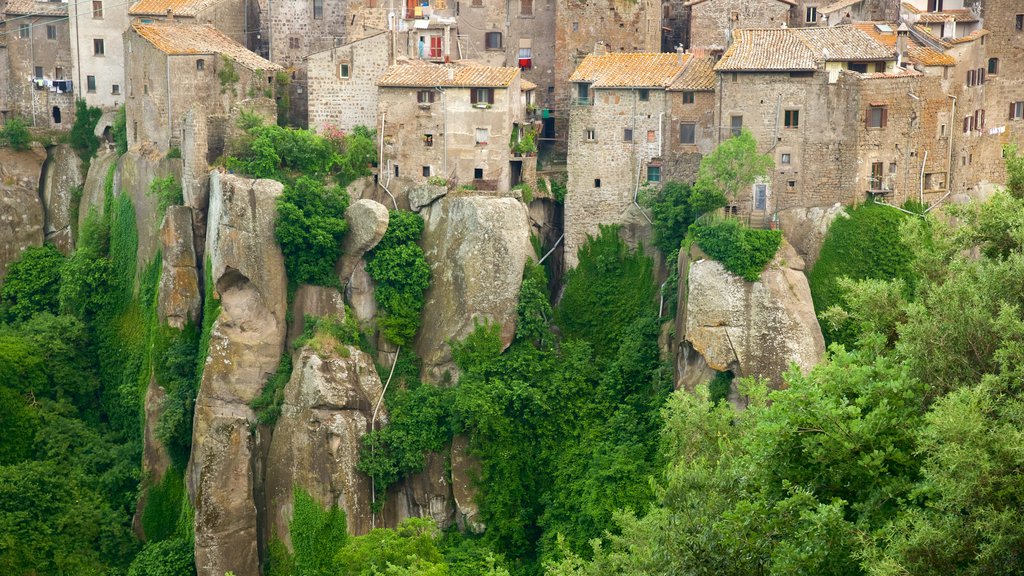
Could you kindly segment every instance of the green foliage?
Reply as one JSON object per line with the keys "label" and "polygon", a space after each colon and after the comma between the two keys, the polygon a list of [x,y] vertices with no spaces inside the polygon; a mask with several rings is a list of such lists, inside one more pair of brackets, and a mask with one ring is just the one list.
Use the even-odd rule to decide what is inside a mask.
{"label": "green foliage", "polygon": [[287,72],[283,71],[279,71],[275,74],[274,81],[274,92],[277,103],[277,124],[282,127],[288,125],[288,115],[290,111],[290,89],[291,79]]}
{"label": "green foliage", "polygon": [[182,154],[180,147],[173,147],[169,149],[166,157],[169,159],[180,159]]}
{"label": "green foliage", "polygon": [[516,338],[522,341],[534,342],[541,347],[551,343],[551,335],[549,325],[554,316],[547,291],[547,278],[543,267],[528,259],[524,267],[523,276],[517,310]]}
{"label": "green foliage", "polygon": [[182,187],[173,174],[165,177],[154,179],[150,184],[148,192],[149,195],[157,198],[159,214],[163,215],[170,206],[182,205],[184,201]]}
{"label": "green foliage", "polygon": [[366,269],[375,282],[375,298],[381,313],[378,318],[378,326],[386,339],[401,347],[411,342],[420,326],[422,309],[424,302],[424,293],[430,282],[430,270],[422,250],[416,243],[422,233],[424,222],[421,216],[411,211],[390,211],[388,229],[380,242],[368,255]]}
{"label": "green foliage", "polygon": [[28,247],[21,254],[18,260],[9,265],[0,293],[0,316],[8,322],[25,320],[37,313],[44,312],[56,313],[58,309],[61,271],[65,258],[52,244],[39,247]]}
{"label": "green foliage", "polygon": [[233,85],[239,81],[240,77],[235,67],[234,60],[226,55],[221,55],[222,61],[221,66],[217,73],[219,79],[222,87],[222,93],[229,86]]}
{"label": "green foliage", "polygon": [[157,384],[163,388],[166,394],[162,406],[162,412],[156,426],[156,436],[163,444],[175,465],[183,471],[186,467],[191,449],[194,402],[198,391],[196,369],[200,335],[197,326],[189,324],[180,330],[164,325],[154,328],[153,359],[153,371]]}
{"label": "green foliage", "polygon": [[730,370],[723,372],[716,372],[714,379],[708,384],[710,404],[715,405],[722,401],[726,401],[731,390],[734,376]]}
{"label": "green foliage", "polygon": [[438,548],[440,533],[432,520],[423,518],[410,518],[403,521],[396,530],[377,529],[364,536],[353,537],[335,554],[335,573],[356,576],[372,576],[379,574],[418,576],[445,576],[447,572],[443,557]]}
{"label": "green foliage", "polygon": [[183,538],[178,538],[148,543],[134,560],[128,570],[127,576],[194,576],[196,572],[195,568],[194,549],[192,543]]}
{"label": "green foliage", "polygon": [[[884,280],[900,279],[908,293],[913,290],[916,283],[916,276],[912,269],[912,253],[900,236],[900,227],[909,218],[906,214],[888,207],[872,203],[867,203],[849,211],[849,218],[837,218],[830,227],[822,246],[818,260],[808,276],[809,283],[816,311],[820,314],[832,306],[843,306],[845,301],[839,279],[845,277],[855,280],[871,279]],[[851,345],[854,336],[850,327],[845,322],[823,324],[823,331],[827,340]]]}
{"label": "green foliage", "polygon": [[520,135],[519,130],[513,130],[510,139],[510,148],[513,153],[518,155],[529,154],[533,154],[537,152],[536,132],[532,127],[528,127],[522,130],[522,135]]}
{"label": "green foliage", "polygon": [[321,178],[332,177],[337,185],[343,188],[356,179],[370,174],[370,165],[376,157],[376,148],[372,131],[359,125],[340,141],[334,141],[309,131],[275,126],[254,125],[247,130],[247,136],[241,144],[241,151],[238,157],[227,158],[227,167],[255,178],[270,178],[289,183],[299,177]]}
{"label": "green foliage", "polygon": [[277,200],[278,211],[275,236],[283,251],[289,280],[293,285],[302,284],[337,285],[334,267],[341,253],[341,243],[348,226],[343,214],[349,203],[348,194],[339,187],[325,188],[320,181],[301,176],[294,184],[286,186],[284,192]]}
{"label": "green foliage", "polygon": [[122,155],[126,153],[128,149],[127,132],[126,109],[124,106],[120,106],[115,115],[114,121],[111,127],[111,135],[115,144],[117,154]]}
{"label": "green foliage", "polygon": [[688,184],[676,181],[667,181],[656,191],[648,191],[644,198],[644,204],[651,209],[655,239],[653,244],[670,260],[672,255],[677,253],[690,225],[703,213],[709,209],[721,206],[708,207],[695,205],[699,199],[694,193],[693,188]]}
{"label": "green foliage", "polygon": [[565,197],[567,192],[567,184],[564,178],[554,177],[549,180],[551,187],[552,193],[558,203],[564,204]]}
{"label": "green foliage", "polygon": [[706,212],[736,200],[741,192],[749,189],[760,178],[767,176],[774,166],[772,155],[757,153],[757,142],[749,131],[744,129],[741,133],[726,140],[716,147],[714,151],[702,158],[694,188],[695,198],[691,200],[692,205],[701,212]]}
{"label": "green foliage", "polygon": [[18,151],[26,151],[30,149],[32,138],[28,128],[25,122],[18,118],[11,118],[6,121],[0,129],[0,143]]}
{"label": "green foliage", "polygon": [[141,523],[147,542],[157,542],[174,538],[177,534],[177,526],[182,510],[182,500],[187,498],[184,485],[183,472],[173,467],[166,471],[160,483],[153,486],[147,491],[145,507],[141,516]]}
{"label": "green foliage", "polygon": [[1024,198],[1024,155],[1021,155],[1016,144],[1011,143],[1004,145],[1002,151],[1005,164],[1007,177],[1006,192],[1015,198],[1020,199]]}
{"label": "green foliage", "polygon": [[335,552],[346,543],[347,535],[346,515],[344,511],[335,506],[325,510],[305,491],[300,488],[295,488],[293,493],[294,511],[289,527],[294,553],[294,576],[329,576],[336,573],[331,569]]}
{"label": "green foliage", "polygon": [[566,284],[559,309],[555,315],[556,322],[563,331],[566,339],[585,338],[593,345],[595,354],[601,358],[613,355],[627,326],[637,318],[652,310],[656,288],[654,284],[652,260],[640,251],[632,254],[618,235],[618,226],[601,226],[599,236],[590,240],[578,250],[579,265],[566,274]]}
{"label": "green foliage", "polygon": [[250,402],[250,406],[256,412],[259,424],[273,426],[279,418],[284,397],[284,390],[291,376],[292,368],[292,358],[289,352],[285,351],[280,358],[277,370],[264,386],[259,395]]}
{"label": "green foliage", "polygon": [[77,99],[75,105],[76,109],[75,120],[69,135],[69,141],[84,163],[88,164],[95,155],[101,143],[95,133],[96,127],[102,115],[102,110],[96,107],[89,107],[84,99]]}
{"label": "green foliage", "polygon": [[722,219],[707,221],[699,221],[690,227],[694,240],[707,255],[721,262],[727,270],[751,282],[758,281],[761,273],[774,257],[781,243],[782,235],[780,231],[751,229],[734,219]]}
{"label": "green foliage", "polygon": [[528,205],[533,199],[533,189],[528,183],[524,182],[513,187],[513,190],[518,190],[522,197],[523,202]]}

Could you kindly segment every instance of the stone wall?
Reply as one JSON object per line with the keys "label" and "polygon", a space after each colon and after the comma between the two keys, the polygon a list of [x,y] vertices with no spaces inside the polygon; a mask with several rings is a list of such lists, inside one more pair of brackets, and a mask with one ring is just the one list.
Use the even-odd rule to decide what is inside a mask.
{"label": "stone wall", "polygon": [[[1014,143],[1024,148],[1024,119],[1009,119],[1009,103],[1024,101],[1024,32],[1015,29],[1015,14],[1024,13],[1024,6],[1013,0],[982,0],[983,27],[991,32],[986,38],[987,58],[998,58],[998,70],[996,74],[989,74],[983,89],[989,126],[998,132],[992,136],[997,144]],[[982,169],[984,178],[993,182],[1005,182],[1005,166],[1000,156],[992,156],[985,159],[978,168]]]}
{"label": "stone wall", "polygon": [[[72,1],[68,3],[69,13],[71,59],[75,64],[74,78],[78,97],[84,97],[89,105],[108,110],[123,104],[128,92],[125,82],[125,56],[123,33],[129,26],[128,10],[132,3],[104,2],[101,14],[94,14],[91,3],[77,3]],[[104,55],[95,55],[93,39],[102,39],[104,43]],[[92,92],[87,90],[89,76],[94,77],[96,89]]]}
{"label": "stone wall", "polygon": [[[10,111],[35,127],[69,131],[74,121],[74,99],[79,96],[84,88],[76,83],[73,88],[73,93],[57,93],[47,88],[39,89],[29,80],[39,71],[45,79],[73,79],[73,62],[71,55],[68,23],[65,18],[41,16],[18,22],[31,22],[29,29],[29,38],[21,38],[18,32],[18,23],[9,24],[6,50],[9,63],[9,85],[2,88],[8,90]],[[54,26],[56,37],[52,39],[48,38],[48,26]]]}
{"label": "stone wall", "polygon": [[732,30],[738,28],[779,28],[789,24],[790,5],[782,0],[705,0],[691,6],[690,29],[690,47],[724,51],[731,42]]}
{"label": "stone wall", "polygon": [[[693,103],[684,102],[684,91],[667,91],[668,111],[665,122],[665,148],[667,152],[663,159],[662,180],[675,180],[692,183],[696,179],[702,157],[713,151],[716,145],[715,114],[717,100],[715,91],[692,91]],[[681,126],[683,122],[696,124],[694,144],[684,144],[681,140]]]}
{"label": "stone wall", "polygon": [[[359,124],[373,128],[377,125],[378,90],[375,82],[386,71],[390,58],[390,39],[387,33],[381,32],[355,42],[314,54],[309,57],[307,74],[310,129],[320,132],[327,126],[332,126],[345,130],[350,130]],[[348,65],[348,77],[342,77],[341,64]]]}

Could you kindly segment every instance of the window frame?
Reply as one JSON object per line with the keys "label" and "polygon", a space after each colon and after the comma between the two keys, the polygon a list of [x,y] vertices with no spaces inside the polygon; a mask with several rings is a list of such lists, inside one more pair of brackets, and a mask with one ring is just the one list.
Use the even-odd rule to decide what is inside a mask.
{"label": "window frame", "polygon": [[799,129],[799,109],[786,109],[784,112],[784,128],[792,130]]}
{"label": "window frame", "polygon": [[[662,175],[661,170],[662,166],[659,164],[649,164],[647,167],[647,182],[653,182],[660,183],[662,180]],[[656,176],[655,178],[652,178],[652,174]]]}
{"label": "window frame", "polygon": [[805,6],[805,23],[810,24],[814,24],[818,22],[818,14],[816,5],[812,5],[808,6]]}
{"label": "window frame", "polygon": [[429,105],[435,102],[435,91],[428,89],[422,89],[417,91],[417,96],[416,94],[418,104],[425,104]]}
{"label": "window frame", "polygon": [[1010,109],[1009,120],[1020,120],[1024,119],[1024,101],[1014,101],[1010,103]]}
{"label": "window frame", "polygon": [[743,115],[730,115],[730,137],[738,136],[742,133],[743,125]]}
{"label": "window frame", "polygon": [[682,94],[682,104],[686,105],[695,103],[695,91],[683,91]]}
{"label": "window frame", "polygon": [[792,152],[781,152],[780,155],[780,166],[792,166]]}
{"label": "window frame", "polygon": [[533,17],[533,0],[520,0],[520,10],[519,15],[522,17]]}
{"label": "window frame", "polygon": [[591,142],[596,141],[596,129],[594,128],[587,128],[586,131],[586,140]]}
{"label": "window frame", "polygon": [[989,75],[999,75],[999,57],[993,57],[988,59],[987,64],[987,71]]}
{"label": "window frame", "polygon": [[[883,129],[887,127],[887,105],[870,105],[866,108],[865,117],[865,129]],[[877,113],[877,119],[872,117]]]}
{"label": "window frame", "polygon": [[[503,50],[504,48],[502,31],[489,31],[485,33],[485,50]],[[497,43],[492,42],[497,38]]]}
{"label": "window frame", "polygon": [[639,101],[644,102],[650,101],[650,89],[637,89],[637,96]]}
{"label": "window frame", "polygon": [[[474,107],[478,107],[482,104],[489,106],[494,104],[494,87],[475,87],[470,89],[470,102]],[[480,99],[482,95],[484,98]]]}
{"label": "window frame", "polygon": [[47,23],[46,28],[47,40],[57,40],[58,33],[56,25],[48,24]]}
{"label": "window frame", "polygon": [[347,80],[351,78],[351,64],[348,62],[340,62],[337,67],[337,77],[342,80]]}
{"label": "window frame", "polygon": [[[679,143],[682,145],[696,145],[696,129],[697,125],[696,122],[689,121],[685,121],[679,123]],[[685,141],[687,140],[683,137],[687,135],[687,130],[683,127],[688,127],[689,131],[690,141]]]}
{"label": "window frame", "polygon": [[[488,128],[482,128],[478,127],[474,129],[474,135],[475,145],[480,146],[485,146],[489,145],[489,138],[490,134]],[[484,137],[481,141],[481,134]]]}
{"label": "window frame", "polygon": [[312,0],[312,15],[314,20],[320,20],[324,19],[324,0]]}
{"label": "window frame", "polygon": [[632,128],[623,128],[623,142],[632,143],[634,137]]}
{"label": "window frame", "polygon": [[102,0],[93,0],[91,4],[92,8],[92,19],[104,19],[103,10],[103,5]]}
{"label": "window frame", "polygon": [[87,93],[96,93],[97,89],[96,81],[96,77],[93,75],[86,75],[86,89]]}
{"label": "window frame", "polygon": [[105,46],[104,39],[100,38],[93,38],[94,51],[93,56],[105,56]]}
{"label": "window frame", "polygon": [[31,27],[28,23],[23,23],[19,25],[19,38],[27,39],[31,37]]}

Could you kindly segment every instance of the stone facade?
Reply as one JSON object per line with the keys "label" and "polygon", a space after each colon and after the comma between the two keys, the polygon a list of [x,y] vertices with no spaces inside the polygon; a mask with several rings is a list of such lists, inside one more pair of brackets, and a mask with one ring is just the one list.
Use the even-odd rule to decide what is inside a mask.
{"label": "stone facade", "polygon": [[19,18],[7,24],[5,38],[6,50],[0,49],[0,57],[5,57],[6,62],[0,65],[7,68],[7,82],[0,86],[0,91],[6,92],[6,105],[0,109],[4,117],[21,117],[33,127],[69,131],[74,121],[74,99],[82,87],[73,83],[73,61],[71,55],[66,4],[20,0],[7,2],[3,15],[5,19]]}
{"label": "stone facade", "polygon": [[308,57],[308,80],[309,128],[322,133],[327,126],[348,130],[360,125],[375,127],[377,123],[378,94],[376,81],[387,69],[390,62],[391,48],[389,35],[383,31],[337,48],[331,48]]}
{"label": "stone facade", "polygon": [[138,0],[128,11],[129,16],[136,20],[140,20],[146,23],[157,22],[178,22],[186,24],[210,25],[236,42],[250,49],[256,48],[256,33],[259,29],[260,14],[258,3],[254,0],[181,0],[172,3],[158,0]]}
{"label": "stone facade", "polygon": [[706,49],[712,51],[724,51],[730,43],[732,30],[738,28],[777,28],[789,25],[792,0],[692,0],[686,3],[690,10],[690,29],[689,47]]}
{"label": "stone facade", "polygon": [[[127,92],[124,76],[124,66],[125,54],[122,34],[129,27],[128,5],[121,2],[106,0],[95,6],[96,2],[69,2],[70,47],[75,70],[74,77],[80,95],[91,106],[109,110],[123,105]],[[102,42],[102,51],[98,51],[97,41]]]}
{"label": "stone facade", "polygon": [[[988,113],[989,132],[994,130],[995,134],[985,133],[996,145],[1015,143],[1019,146],[1024,146],[1024,32],[1016,27],[1017,15],[1024,15],[1024,6],[1021,2],[1012,0],[982,0],[981,5],[984,17],[983,26],[989,33],[986,37],[986,58],[987,80],[981,88],[984,94],[985,109]],[[1005,182],[1005,167],[1001,157],[991,150],[986,154],[978,155],[973,169],[988,181]]]}

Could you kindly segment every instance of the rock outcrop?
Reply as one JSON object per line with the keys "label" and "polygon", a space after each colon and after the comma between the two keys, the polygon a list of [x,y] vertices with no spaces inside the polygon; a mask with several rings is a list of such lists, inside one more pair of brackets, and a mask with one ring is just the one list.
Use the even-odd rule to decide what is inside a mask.
{"label": "rock outcrop", "polygon": [[422,213],[426,223],[421,242],[432,273],[430,286],[427,291],[422,324],[416,343],[416,351],[423,361],[424,377],[438,383],[449,370],[454,376],[455,370],[448,341],[462,339],[473,330],[477,322],[492,321],[500,324],[503,341],[508,346],[515,333],[516,311],[524,264],[534,252],[529,240],[530,227],[525,206],[511,197],[449,196],[437,201]]}
{"label": "rock outcrop", "polygon": [[457,514],[456,522],[460,530],[481,533],[486,529],[479,515],[479,507],[474,500],[476,496],[475,479],[479,478],[481,471],[480,463],[478,459],[469,454],[468,439],[464,434],[453,437],[451,448],[452,493]]}
{"label": "rock outcrop", "polygon": [[188,323],[198,321],[202,303],[199,285],[198,271],[193,232],[193,210],[185,206],[172,206],[167,209],[160,232],[162,269],[159,286],[157,312],[160,321],[180,330]]}
{"label": "rock outcrop", "polygon": [[412,517],[427,517],[432,519],[442,530],[446,530],[456,523],[456,508],[445,455],[433,452],[426,452],[423,471],[407,477],[401,482],[389,488],[384,514],[386,527],[396,527],[402,520]]}
{"label": "rock outcrop", "polygon": [[419,212],[439,198],[444,197],[448,192],[447,186],[440,186],[428,184],[423,184],[412,188],[408,192],[408,200],[412,211]]}
{"label": "rock outcrop", "polygon": [[793,362],[806,371],[820,361],[825,351],[823,338],[815,315],[802,261],[791,246],[785,242],[758,282],[747,282],[725,270],[719,262],[707,258],[694,248],[689,256],[681,255],[680,270],[688,270],[685,285],[681,283],[677,333],[683,335],[677,353],[679,384],[689,387],[717,371],[732,371],[735,376],[756,376],[768,379],[776,385],[781,384],[781,376]]}
{"label": "rock outcrop", "polygon": [[345,314],[344,301],[340,292],[335,288],[302,284],[296,291],[292,307],[292,320],[288,330],[287,349],[291,351],[294,341],[300,337],[305,329],[305,316],[311,316],[322,317],[333,316],[343,320]]}
{"label": "rock outcrop", "polygon": [[345,298],[361,328],[366,329],[376,319],[377,307],[374,291],[375,289],[374,282],[365,268],[365,260],[360,260],[356,265],[346,286]]}
{"label": "rock outcrop", "polygon": [[258,511],[256,494],[261,490],[260,438],[254,433],[256,419],[250,404],[277,368],[285,342],[286,279],[283,256],[273,236],[277,198],[282,192],[282,184],[267,180],[253,180],[212,173],[206,254],[221,310],[211,329],[209,350],[195,407],[192,453],[187,476],[190,495],[195,507],[195,553],[198,576],[221,576],[229,570],[240,576],[259,575],[257,544]]}
{"label": "rock outcrop", "polygon": [[383,237],[387,229],[389,221],[389,212],[385,206],[375,201],[367,199],[360,199],[355,202],[346,210],[345,217],[348,224],[348,230],[343,242],[342,255],[337,264],[336,269],[341,285],[347,285],[354,270],[367,252],[375,247]]}
{"label": "rock outcrop", "polygon": [[830,207],[792,208],[781,210],[778,214],[780,227],[786,239],[803,259],[807,270],[813,269],[828,230],[834,220],[839,217],[848,217],[842,205],[836,204]]}
{"label": "rock outcrop", "polygon": [[79,230],[91,211],[102,215],[104,207],[104,184],[111,165],[117,162],[118,156],[115,152],[102,147],[97,156],[90,161],[90,166],[85,178],[82,197],[79,207],[78,225]]}
{"label": "rock outcrop", "polygon": [[137,272],[141,273],[146,265],[154,258],[159,247],[159,230],[162,223],[162,215],[159,208],[159,199],[150,192],[151,183],[156,179],[172,176],[180,183],[181,160],[169,159],[151,151],[131,150],[119,158],[114,184],[117,195],[124,195],[131,199],[134,207],[138,233]]}
{"label": "rock outcrop", "polygon": [[70,254],[74,247],[71,231],[71,225],[73,190],[84,184],[81,162],[74,150],[66,143],[49,148],[42,190],[42,199],[46,213],[45,222],[45,233],[47,241],[53,244],[65,254]]}
{"label": "rock outcrop", "polygon": [[[266,489],[271,536],[280,538],[290,547],[289,523],[293,515],[293,489],[302,488],[325,508],[335,505],[345,510],[350,534],[365,534],[372,529],[371,480],[356,469],[362,436],[370,430],[370,422],[383,389],[371,356],[352,346],[310,344],[295,352],[292,376],[285,389],[281,415],[275,428],[268,457]],[[377,414],[378,425],[387,419],[383,407]]]}
{"label": "rock outcrop", "polygon": [[46,155],[41,147],[20,153],[0,146],[0,282],[6,274],[8,264],[18,259],[25,247],[42,245],[44,238],[45,213],[39,194],[39,180]]}

